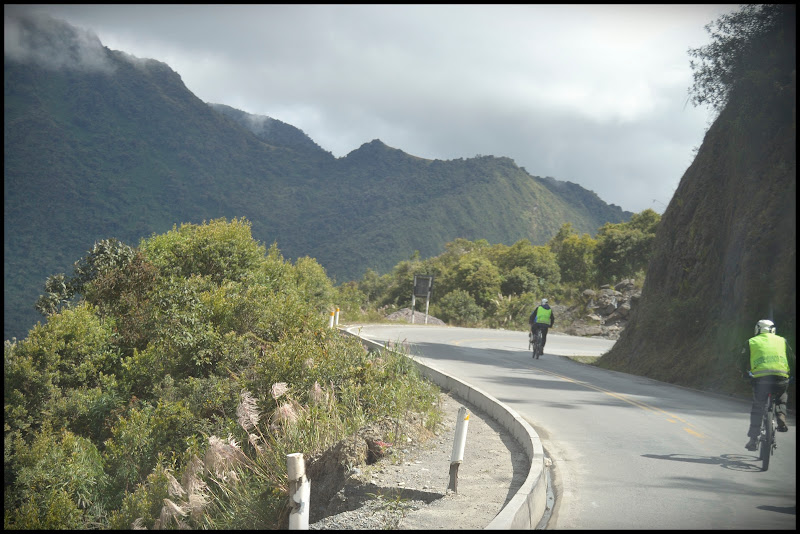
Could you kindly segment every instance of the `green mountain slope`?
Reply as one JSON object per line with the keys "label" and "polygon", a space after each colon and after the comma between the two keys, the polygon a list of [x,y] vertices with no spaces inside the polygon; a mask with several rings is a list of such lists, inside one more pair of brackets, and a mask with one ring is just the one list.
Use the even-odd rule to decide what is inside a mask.
{"label": "green mountain slope", "polygon": [[154,233],[162,233],[184,222],[197,223],[221,217],[250,219],[254,237],[268,245],[275,242],[287,258],[315,257],[338,282],[359,278],[368,268],[383,272],[417,251],[424,256],[440,254],[446,243],[460,237],[509,244],[525,238],[542,245],[567,221],[580,231],[592,234],[605,222],[626,222],[632,214],[604,202],[579,186],[531,176],[508,158],[485,157],[445,161],[420,159],[375,140],[337,160],[299,129],[271,118],[254,116],[221,104],[205,104],[188,90],[177,73],[159,61],[138,59],[90,41],[65,23],[42,24],[29,20],[26,45],[36,54],[4,54],[4,313],[4,336],[23,337],[40,316],[32,309],[48,275],[66,271],[100,239],[114,237],[132,245]]}
{"label": "green mountain slope", "polygon": [[148,62],[143,68],[118,59],[114,74],[49,70],[5,61],[5,132],[4,149],[6,322],[9,318],[8,300],[16,289],[28,288],[18,305],[30,307],[47,275],[68,270],[96,240],[112,236],[131,243],[177,224],[221,217],[251,217],[263,227],[278,228],[293,222],[275,210],[262,210],[253,198],[289,198],[293,188],[287,168],[300,175],[306,166],[302,158],[287,149],[271,147],[211,109],[186,90],[175,73],[157,62]]}

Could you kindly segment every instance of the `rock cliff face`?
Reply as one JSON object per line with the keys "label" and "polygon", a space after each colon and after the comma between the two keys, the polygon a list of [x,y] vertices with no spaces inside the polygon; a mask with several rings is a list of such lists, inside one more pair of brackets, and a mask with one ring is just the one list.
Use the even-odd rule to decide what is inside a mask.
{"label": "rock cliff face", "polygon": [[732,89],[728,103],[710,128],[692,165],[687,169],[660,223],[642,294],[614,348],[598,362],[600,366],[641,375],[689,387],[733,394],[748,394],[749,386],[739,374],[733,349],[753,334],[754,323],[763,318],[774,319],[778,330],[795,348],[796,330],[796,69],[788,72],[761,72],[759,78],[748,79]]}

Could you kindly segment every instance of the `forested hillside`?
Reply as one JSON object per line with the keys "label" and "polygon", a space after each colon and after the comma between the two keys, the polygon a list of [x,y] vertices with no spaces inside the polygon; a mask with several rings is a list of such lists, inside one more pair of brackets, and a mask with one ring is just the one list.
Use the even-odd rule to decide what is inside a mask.
{"label": "forested hillside", "polygon": [[634,311],[628,326],[610,353],[601,359],[601,365],[687,386],[726,392],[746,392],[750,386],[740,377],[734,350],[751,337],[756,321],[767,317],[777,324],[777,333],[796,345],[796,5],[773,5],[765,7],[748,6],[734,16],[723,18],[713,44],[694,52],[700,60],[692,93],[699,102],[710,102],[721,112],[707,133],[694,162],[685,173],[658,227],[639,306]]}
{"label": "forested hillside", "polygon": [[373,139],[343,158],[335,158],[295,127],[267,117],[256,117],[220,104],[207,104],[188,91],[178,74],[165,64],[110,50],[64,23],[33,19],[22,21],[27,30],[18,46],[27,53],[4,54],[4,207],[4,337],[22,337],[40,316],[32,309],[48,275],[70,272],[73,260],[86,254],[98,240],[114,237],[134,247],[140,240],[183,223],[201,223],[209,219],[245,217],[251,222],[254,237],[265,244],[276,243],[288,258],[314,257],[338,283],[357,279],[370,268],[382,273],[418,252],[424,257],[441,253],[446,243],[460,238],[510,244],[525,238],[538,245],[546,243],[564,223],[570,222],[577,231],[593,234],[604,224],[628,221],[631,215],[575,184],[532,176],[508,158],[488,156],[445,161],[421,159]]}

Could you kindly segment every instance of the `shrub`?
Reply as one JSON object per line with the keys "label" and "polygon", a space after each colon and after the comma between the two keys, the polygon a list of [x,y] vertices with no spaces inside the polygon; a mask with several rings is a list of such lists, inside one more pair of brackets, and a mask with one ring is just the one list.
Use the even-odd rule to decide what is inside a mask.
{"label": "shrub", "polygon": [[[202,226],[184,225],[165,235],[143,240],[138,251],[108,243],[82,265],[84,299],[51,315],[22,341],[4,344],[6,527],[11,528],[210,528],[279,527],[278,513],[285,502],[285,453],[318,452],[365,423],[387,416],[399,417],[409,410],[433,411],[436,388],[419,377],[414,366],[403,355],[368,353],[358,340],[328,328],[323,312],[341,292],[333,288],[320,264],[307,257],[293,265],[285,262],[275,244],[267,251],[250,238],[249,222],[216,220]],[[228,436],[227,447],[247,443],[250,464],[227,480],[208,476],[204,481],[197,462],[222,441],[217,436]],[[257,430],[263,433],[257,449],[250,442],[252,432],[238,424],[237,407],[242,390],[248,390],[264,417]],[[363,294],[354,287],[348,295],[353,307],[361,306]],[[205,483],[215,484],[215,502],[201,502],[212,495],[201,488]],[[56,277],[47,286],[54,291],[64,278]],[[183,471],[180,484],[172,474]]]}
{"label": "shrub", "polygon": [[483,309],[476,303],[474,298],[466,291],[462,290],[455,290],[442,297],[438,305],[433,307],[433,314],[448,323],[458,325],[465,325],[474,324],[481,320],[483,316]]}
{"label": "shrub", "polygon": [[[9,488],[7,477],[6,484],[4,528],[12,529],[83,529],[96,527],[103,518],[103,497],[107,481],[101,457],[96,447],[88,439],[82,438],[66,430],[56,433],[46,424],[40,432],[36,432],[29,446],[17,437],[11,445],[13,454],[11,470],[13,474],[13,486]],[[5,466],[8,477],[9,466]]]}
{"label": "shrub", "polygon": [[[156,466],[160,453],[171,451],[181,453],[185,450],[186,440],[196,433],[196,424],[191,412],[184,401],[173,402],[161,401],[154,407],[145,402],[135,402],[125,417],[121,417],[112,429],[112,437],[106,441],[104,455],[111,476],[112,494],[118,498],[126,491],[132,491]],[[115,507],[120,502],[114,502]]]}

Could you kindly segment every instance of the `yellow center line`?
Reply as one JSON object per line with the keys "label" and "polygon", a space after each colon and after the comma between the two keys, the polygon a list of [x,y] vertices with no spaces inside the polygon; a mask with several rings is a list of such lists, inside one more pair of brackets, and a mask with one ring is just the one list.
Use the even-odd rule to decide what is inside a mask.
{"label": "yellow center line", "polygon": [[673,423],[677,421],[687,425],[683,430],[688,433],[696,437],[704,438],[707,437],[695,430],[691,423],[680,417],[648,404],[613,392],[588,383],[577,380],[549,371],[540,368],[532,367],[534,369],[569,382],[600,392],[647,411],[651,411],[660,413],[666,416],[667,421]]}
{"label": "yellow center line", "polygon": [[[532,367],[534,369],[561,379],[602,393],[647,411],[657,412],[665,416],[667,421],[671,423],[679,422],[687,426],[682,429],[691,435],[701,438],[705,438],[706,436],[697,431],[691,423],[680,417],[648,404],[608,390],[552,372],[540,368]],[[462,345],[463,343],[481,341],[496,341],[496,338],[471,338],[449,341],[454,345]]]}

